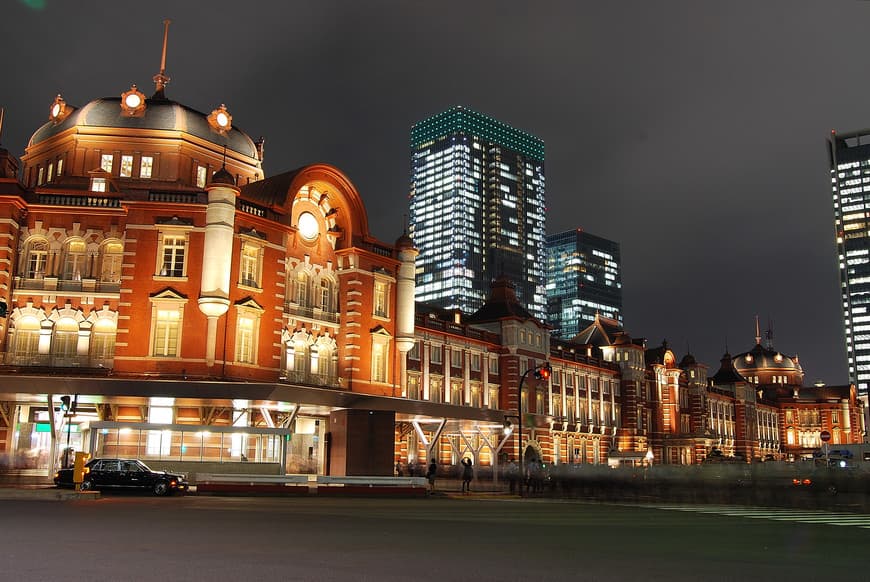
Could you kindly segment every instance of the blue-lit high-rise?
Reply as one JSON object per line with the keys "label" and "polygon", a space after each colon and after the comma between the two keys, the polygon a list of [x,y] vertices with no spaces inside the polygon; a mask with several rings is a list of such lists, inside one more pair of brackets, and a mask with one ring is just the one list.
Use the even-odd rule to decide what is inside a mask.
{"label": "blue-lit high-rise", "polygon": [[515,284],[518,298],[533,315],[543,321],[546,317],[545,280],[545,185],[543,140],[465,107],[455,107],[415,124],[411,131],[411,163],[412,185],[410,208],[411,235],[420,253],[417,260],[416,299],[446,308],[456,308],[471,314],[482,306],[494,278],[504,275]]}
{"label": "blue-lit high-rise", "polygon": [[581,228],[547,236],[547,292],[548,322],[554,327],[553,335],[564,338],[572,338],[594,321],[597,314],[623,323],[622,304],[622,286],[620,248],[618,243],[587,233]]}

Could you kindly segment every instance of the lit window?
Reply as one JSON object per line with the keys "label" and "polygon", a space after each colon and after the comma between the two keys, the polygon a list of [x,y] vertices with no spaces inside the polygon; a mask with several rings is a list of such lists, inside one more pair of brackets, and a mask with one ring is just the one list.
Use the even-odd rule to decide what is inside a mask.
{"label": "lit window", "polygon": [[122,155],[121,159],[120,170],[120,177],[132,177],[133,161],[133,155]]}
{"label": "lit window", "polygon": [[40,167],[38,169],[38,175],[37,184],[39,185],[43,184],[44,178],[44,168]]}
{"label": "lit window", "polygon": [[57,176],[60,177],[63,173],[63,164],[64,160],[62,158],[57,160]]}
{"label": "lit window", "polygon": [[388,339],[380,336],[373,337],[372,356],[372,381],[377,382],[387,382],[387,355]]}
{"label": "lit window", "polygon": [[326,278],[322,278],[320,281],[320,305],[319,305],[323,312],[328,313],[332,313],[336,311],[335,304],[335,293],[334,291],[335,287],[332,281]]}
{"label": "lit window", "polygon": [[388,317],[387,306],[388,290],[387,283],[382,281],[375,281],[374,288],[374,316],[384,317]]}
{"label": "lit window", "polygon": [[51,182],[53,178],[54,167],[54,163],[50,163],[48,166],[47,181]]}
{"label": "lit window", "polygon": [[185,235],[168,234],[164,234],[162,241],[162,265],[159,272],[160,276],[175,277],[181,277],[185,276],[185,255],[186,239]]}
{"label": "lit window", "polygon": [[107,186],[107,182],[105,178],[92,178],[90,190],[94,192],[106,192]]}
{"label": "lit window", "polygon": [[110,283],[119,283],[121,279],[121,269],[123,257],[123,243],[116,241],[105,242],[101,250],[102,255],[101,258],[100,281]]}
{"label": "lit window", "polygon": [[308,298],[309,276],[303,271],[299,271],[295,276],[291,288],[291,300],[301,307],[309,307],[308,302]]}
{"label": "lit window", "polygon": [[153,163],[153,157],[147,156],[142,156],[140,164],[140,170],[139,177],[145,179],[150,179],[152,175]]}
{"label": "lit window", "polygon": [[38,350],[40,331],[40,322],[34,316],[27,316],[15,321],[13,326],[12,343],[12,351],[16,362],[28,364],[38,355]]}
{"label": "lit window", "polygon": [[61,365],[70,365],[70,360],[76,357],[79,335],[79,324],[72,318],[66,317],[59,320],[55,323],[52,340],[52,354],[56,361]]}
{"label": "lit window", "polygon": [[[153,456],[167,455],[170,453],[171,441],[171,431],[167,430],[152,430],[148,431],[146,447],[146,455]],[[174,415],[172,407],[150,406],[148,416],[148,422],[152,424],[172,424]]]}
{"label": "lit window", "polygon": [[111,173],[113,164],[113,154],[101,154],[101,161],[100,168],[106,172]]}
{"label": "lit window", "polygon": [[47,262],[48,244],[46,240],[42,239],[36,239],[29,242],[27,246],[27,255],[26,264],[27,268],[26,277],[33,279],[42,279],[45,275],[45,271]]}
{"label": "lit window", "polygon": [[258,245],[247,242],[243,242],[240,257],[240,284],[249,287],[256,288],[260,288],[260,276],[261,256],[262,248]]}
{"label": "lit window", "polygon": [[256,322],[253,318],[240,316],[238,320],[238,325],[236,343],[236,362],[253,364],[255,360],[255,332]]}
{"label": "lit window", "polygon": [[152,355],[158,357],[177,357],[178,355],[181,315],[180,309],[161,309],[157,308],[155,314],[154,329],[152,345]]}
{"label": "lit window", "polygon": [[207,178],[207,170],[205,166],[197,166],[196,173],[196,187],[200,188],[204,188],[206,184]]}
{"label": "lit window", "polygon": [[80,281],[83,275],[87,276],[85,261],[86,257],[85,252],[86,249],[84,240],[78,239],[74,239],[67,242],[64,246],[63,270],[61,278],[64,280],[73,280]]}
{"label": "lit window", "polygon": [[90,355],[92,364],[97,364],[104,365],[112,360],[114,356],[116,333],[116,323],[111,319],[103,317],[97,320],[91,330],[90,349]]}

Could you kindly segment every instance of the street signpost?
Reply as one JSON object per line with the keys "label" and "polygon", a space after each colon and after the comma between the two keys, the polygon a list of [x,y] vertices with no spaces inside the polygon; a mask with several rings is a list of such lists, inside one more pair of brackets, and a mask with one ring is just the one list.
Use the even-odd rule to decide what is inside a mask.
{"label": "street signpost", "polygon": [[829,466],[829,450],[828,443],[831,439],[831,435],[830,431],[826,430],[822,430],[819,436],[820,440],[824,443],[825,463],[826,468],[830,467]]}

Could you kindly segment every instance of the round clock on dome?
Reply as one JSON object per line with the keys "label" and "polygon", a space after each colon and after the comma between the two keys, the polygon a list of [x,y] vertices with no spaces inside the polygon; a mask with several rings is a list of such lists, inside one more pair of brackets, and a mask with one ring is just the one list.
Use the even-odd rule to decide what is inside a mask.
{"label": "round clock on dome", "polygon": [[123,114],[130,117],[139,117],[143,115],[146,106],[145,95],[138,90],[134,83],[128,91],[121,94],[121,102],[120,104]]}
{"label": "round clock on dome", "polygon": [[232,128],[232,116],[227,110],[225,105],[221,103],[221,106],[211,112],[207,119],[210,126],[216,131],[223,135],[224,135]]}
{"label": "round clock on dome", "polygon": [[58,94],[50,106],[50,114],[49,119],[56,124],[62,121],[67,116],[66,107],[66,103],[60,94]]}

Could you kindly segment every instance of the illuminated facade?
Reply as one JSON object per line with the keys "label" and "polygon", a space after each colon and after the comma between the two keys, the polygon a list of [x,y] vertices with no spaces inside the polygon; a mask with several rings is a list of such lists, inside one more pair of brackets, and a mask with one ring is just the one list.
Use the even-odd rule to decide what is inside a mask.
{"label": "illuminated facade", "polygon": [[545,290],[545,197],[544,144],[540,139],[465,107],[455,107],[413,125],[411,132],[411,163],[412,185],[410,208],[411,235],[420,252],[417,262],[417,300],[470,313],[480,308],[486,299],[491,281],[502,275],[517,283],[517,296],[534,316],[543,321],[546,317]]}
{"label": "illuminated facade", "polygon": [[856,385],[860,395],[866,399],[870,388],[870,234],[868,227],[870,216],[866,210],[870,197],[870,132],[861,132],[838,134],[833,131],[828,140],[836,239],[846,343],[846,348],[850,382]]}
{"label": "illuminated facade", "polygon": [[548,321],[553,327],[553,335],[564,338],[572,338],[594,321],[596,313],[623,324],[622,309],[622,283],[620,249],[618,243],[591,234],[579,229],[547,236],[547,295]]}

